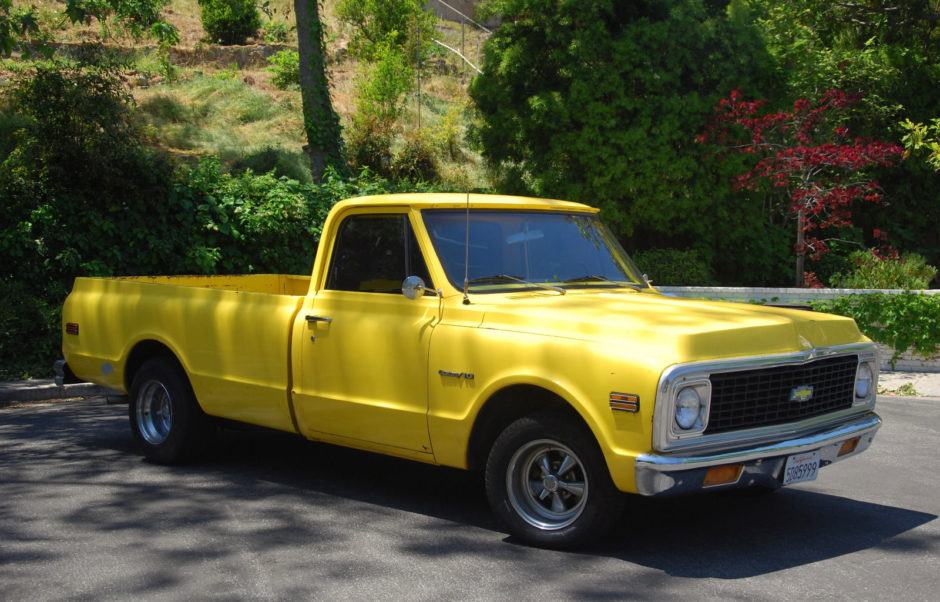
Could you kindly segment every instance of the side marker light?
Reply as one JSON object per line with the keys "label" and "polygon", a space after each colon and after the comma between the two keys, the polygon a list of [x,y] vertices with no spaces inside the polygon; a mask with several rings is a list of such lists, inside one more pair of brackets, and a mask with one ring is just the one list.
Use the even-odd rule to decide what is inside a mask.
{"label": "side marker light", "polygon": [[624,411],[634,413],[638,412],[640,400],[638,395],[619,393],[611,393],[609,397],[609,403],[612,410]]}

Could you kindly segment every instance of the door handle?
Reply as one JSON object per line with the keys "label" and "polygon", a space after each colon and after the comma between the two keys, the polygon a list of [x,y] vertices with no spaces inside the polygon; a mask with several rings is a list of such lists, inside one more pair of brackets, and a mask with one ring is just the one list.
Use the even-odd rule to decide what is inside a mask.
{"label": "door handle", "polygon": [[[312,315],[307,315],[306,318],[307,323],[315,326],[318,323],[324,323],[328,324],[332,322],[332,318]],[[312,334],[310,337],[311,342],[316,342],[316,335]],[[315,327],[312,331],[315,332]]]}

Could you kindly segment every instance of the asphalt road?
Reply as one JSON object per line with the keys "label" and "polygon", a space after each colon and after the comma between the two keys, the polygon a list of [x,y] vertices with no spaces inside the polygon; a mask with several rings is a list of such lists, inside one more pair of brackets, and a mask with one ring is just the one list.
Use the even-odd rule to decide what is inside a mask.
{"label": "asphalt road", "polygon": [[168,468],[145,463],[134,451],[124,406],[108,406],[100,399],[12,407],[0,410],[0,600],[153,599],[553,600],[558,599],[937,600],[940,595],[940,399],[882,398],[878,408],[886,422],[868,453],[821,470],[819,480],[760,497],[710,495],[674,500],[632,499],[611,538],[581,552],[553,552],[521,546],[499,531],[488,509],[480,483],[472,475],[307,442],[291,436],[257,431],[225,431],[208,459],[196,466]]}

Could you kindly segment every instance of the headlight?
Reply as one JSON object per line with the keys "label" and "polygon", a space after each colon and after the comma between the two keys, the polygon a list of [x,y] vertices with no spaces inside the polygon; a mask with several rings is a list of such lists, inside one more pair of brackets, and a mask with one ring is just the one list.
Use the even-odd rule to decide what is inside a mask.
{"label": "headlight", "polygon": [[698,425],[702,410],[703,403],[701,398],[695,389],[691,387],[687,387],[680,392],[677,397],[675,407],[675,420],[679,427],[686,430],[692,429]]}
{"label": "headlight", "polygon": [[857,400],[862,400],[868,398],[871,391],[871,387],[873,379],[873,374],[870,365],[867,363],[863,363],[858,366],[855,384],[855,396]]}

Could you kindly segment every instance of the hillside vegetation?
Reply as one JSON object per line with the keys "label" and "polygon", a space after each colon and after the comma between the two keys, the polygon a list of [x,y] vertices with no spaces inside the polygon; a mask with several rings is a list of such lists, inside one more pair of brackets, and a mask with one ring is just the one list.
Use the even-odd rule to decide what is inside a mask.
{"label": "hillside vegetation", "polygon": [[[302,152],[305,143],[299,88],[295,85],[282,89],[276,85],[278,67],[268,60],[283,50],[297,49],[295,18],[291,0],[267,0],[258,35],[248,38],[245,45],[225,46],[214,44],[200,23],[197,0],[169,0],[160,16],[178,29],[180,42],[169,49],[172,76],[167,75],[152,36],[135,37],[119,22],[108,24],[95,20],[87,24],[72,24],[63,15],[64,2],[49,0],[13,3],[35,7],[40,27],[51,34],[50,41],[60,54],[74,54],[76,46],[98,42],[115,51],[126,64],[121,71],[155,144],[177,156],[190,157],[212,154],[220,157],[225,165],[238,169],[249,167],[261,172],[274,168],[280,173],[308,182],[310,178]],[[429,137],[458,139],[460,162],[451,161],[449,151],[440,153],[442,185],[447,188],[481,187],[487,184],[477,156],[462,141],[467,122],[468,97],[466,91],[471,72],[457,56],[426,40],[433,53],[425,59],[421,92],[421,127]],[[347,50],[354,33],[334,16],[336,0],[323,2],[332,100],[347,133],[356,107],[357,80],[366,67]],[[397,144],[417,127],[417,102],[414,82],[402,107]],[[461,28],[458,23],[437,19],[435,37],[455,47],[460,47]],[[464,46],[472,57],[478,53],[486,34],[472,27],[464,27]],[[9,83],[12,73],[24,66],[22,56],[3,62],[0,81]]]}

